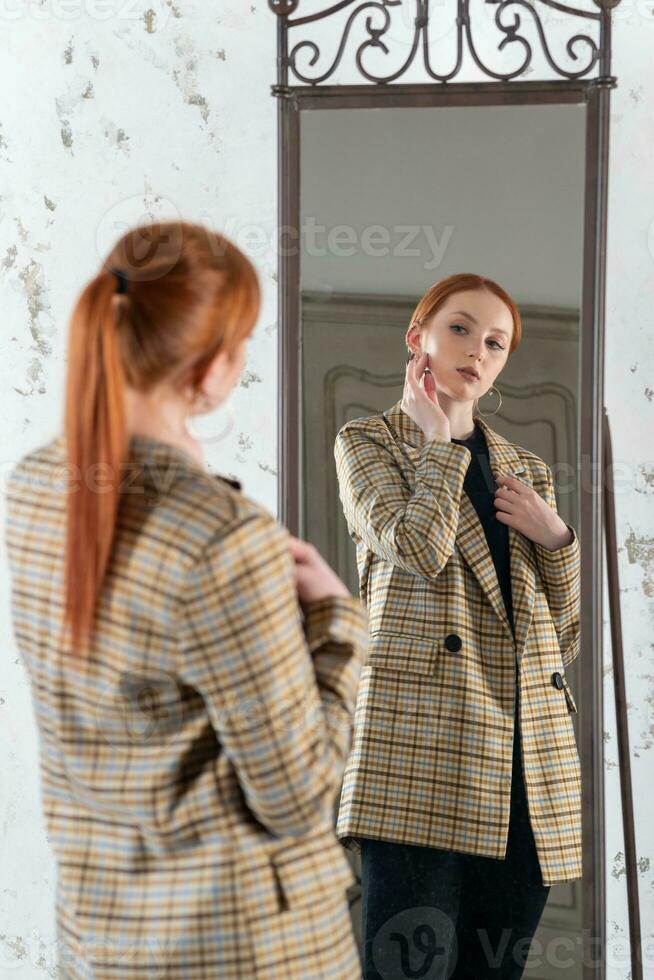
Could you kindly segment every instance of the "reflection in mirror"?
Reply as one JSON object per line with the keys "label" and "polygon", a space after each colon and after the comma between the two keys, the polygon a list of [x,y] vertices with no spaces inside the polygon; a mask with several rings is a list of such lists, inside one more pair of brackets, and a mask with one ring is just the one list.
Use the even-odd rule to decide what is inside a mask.
{"label": "reflection in mirror", "polygon": [[[347,422],[387,411],[402,398],[406,366],[406,333],[419,300],[434,283],[457,272],[475,273],[497,281],[518,304],[522,323],[522,340],[496,379],[502,406],[493,391],[480,398],[479,409],[490,429],[545,461],[553,472],[559,514],[565,522],[579,529],[577,489],[580,319],[583,241],[585,106],[577,105],[335,109],[303,113],[301,132],[301,402],[302,450],[301,535],[315,544],[356,596],[361,588],[354,543],[342,510],[334,454],[335,436]],[[527,975],[536,978],[581,978],[582,879],[578,877],[552,884],[532,945]],[[576,661],[566,666],[565,705],[573,695],[577,710],[560,715],[562,740],[574,729],[576,741],[585,710]],[[425,608],[408,609],[397,630],[405,635],[429,620]],[[365,668],[359,685],[401,683],[391,670],[378,669],[372,683]],[[359,890],[350,891],[353,926],[361,944],[362,922]],[[564,955],[538,956],[552,937],[568,937]],[[528,781],[529,815],[538,821],[539,786]],[[425,686],[425,677],[413,672],[404,703]],[[458,652],[441,648],[436,633],[426,638],[453,664]],[[361,877],[361,854],[347,849],[355,873]],[[539,857],[549,847],[542,822],[538,832]],[[535,746],[543,715],[527,732]],[[479,762],[491,771],[502,760],[487,758]],[[420,794],[413,785],[412,806],[420,807]],[[536,695],[528,700],[529,713],[538,711]],[[432,691],[434,712],[445,710]],[[473,516],[470,533],[482,533]],[[530,683],[542,683],[543,677],[533,672]],[[539,628],[537,598],[533,630]],[[436,602],[423,590],[422,603]],[[447,819],[434,812],[432,824]],[[420,756],[420,737],[416,735],[416,754]]]}

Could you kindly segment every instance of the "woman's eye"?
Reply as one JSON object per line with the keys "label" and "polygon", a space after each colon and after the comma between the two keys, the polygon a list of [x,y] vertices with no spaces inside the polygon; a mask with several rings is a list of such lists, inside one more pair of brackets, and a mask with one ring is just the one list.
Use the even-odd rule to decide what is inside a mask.
{"label": "woman's eye", "polygon": [[[489,342],[497,346],[493,349],[502,350],[505,348],[498,341],[492,340]],[[451,329],[457,329],[466,330],[463,326],[458,324],[451,325]]]}

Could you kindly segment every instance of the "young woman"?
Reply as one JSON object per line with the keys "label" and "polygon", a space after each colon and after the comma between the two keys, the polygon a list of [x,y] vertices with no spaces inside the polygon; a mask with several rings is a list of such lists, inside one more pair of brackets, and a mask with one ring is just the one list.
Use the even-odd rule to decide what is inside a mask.
{"label": "young woman", "polygon": [[125,233],[80,296],[71,320],[64,432],[20,460],[9,482],[7,532],[15,635],[30,677],[40,737],[43,808],[57,863],[58,975],[63,978],[278,978],[328,977],[337,980],[361,976],[345,890],[355,879],[334,834],[333,810],[349,745],[358,677],[368,644],[365,612],[314,548],[290,536],[264,508],[240,492],[240,483],[206,471],[201,444],[186,425],[191,415],[224,404],[239,378],[260,305],[259,281],[248,259],[224,237],[188,223],[163,223]]}
{"label": "young woman", "polygon": [[490,427],[477,408],[520,341],[521,322],[515,303],[497,283],[464,273],[436,282],[420,301],[406,335],[410,355],[402,399],[384,413],[350,421],[337,433],[335,452],[340,494],[350,533],[356,544],[361,596],[368,612],[371,644],[357,696],[353,744],[345,770],[336,835],[361,857],[365,980],[429,973],[434,957],[444,957],[449,965],[441,977],[511,980],[520,976],[552,883],[581,877],[581,812],[579,759],[570,712],[577,711],[564,671],[579,652],[579,543],[575,530],[557,515],[551,470],[536,454],[508,441]]}

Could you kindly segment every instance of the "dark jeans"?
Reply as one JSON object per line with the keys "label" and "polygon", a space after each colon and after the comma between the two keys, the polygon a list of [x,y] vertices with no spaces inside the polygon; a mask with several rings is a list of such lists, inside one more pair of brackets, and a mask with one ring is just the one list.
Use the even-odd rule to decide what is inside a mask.
{"label": "dark jeans", "polygon": [[543,912],[550,888],[543,885],[528,813],[520,756],[518,708],[516,696],[511,808],[506,859],[500,860],[429,847],[362,838],[361,842],[363,961],[363,980],[517,980],[522,977],[531,942]]}

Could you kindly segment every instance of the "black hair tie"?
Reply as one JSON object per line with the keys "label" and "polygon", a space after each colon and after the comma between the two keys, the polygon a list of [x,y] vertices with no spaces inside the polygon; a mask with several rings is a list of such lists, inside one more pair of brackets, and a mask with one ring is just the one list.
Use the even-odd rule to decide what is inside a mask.
{"label": "black hair tie", "polygon": [[113,273],[118,278],[118,283],[117,294],[126,294],[128,291],[128,286],[129,280],[126,274],[121,270],[112,266],[109,271]]}

